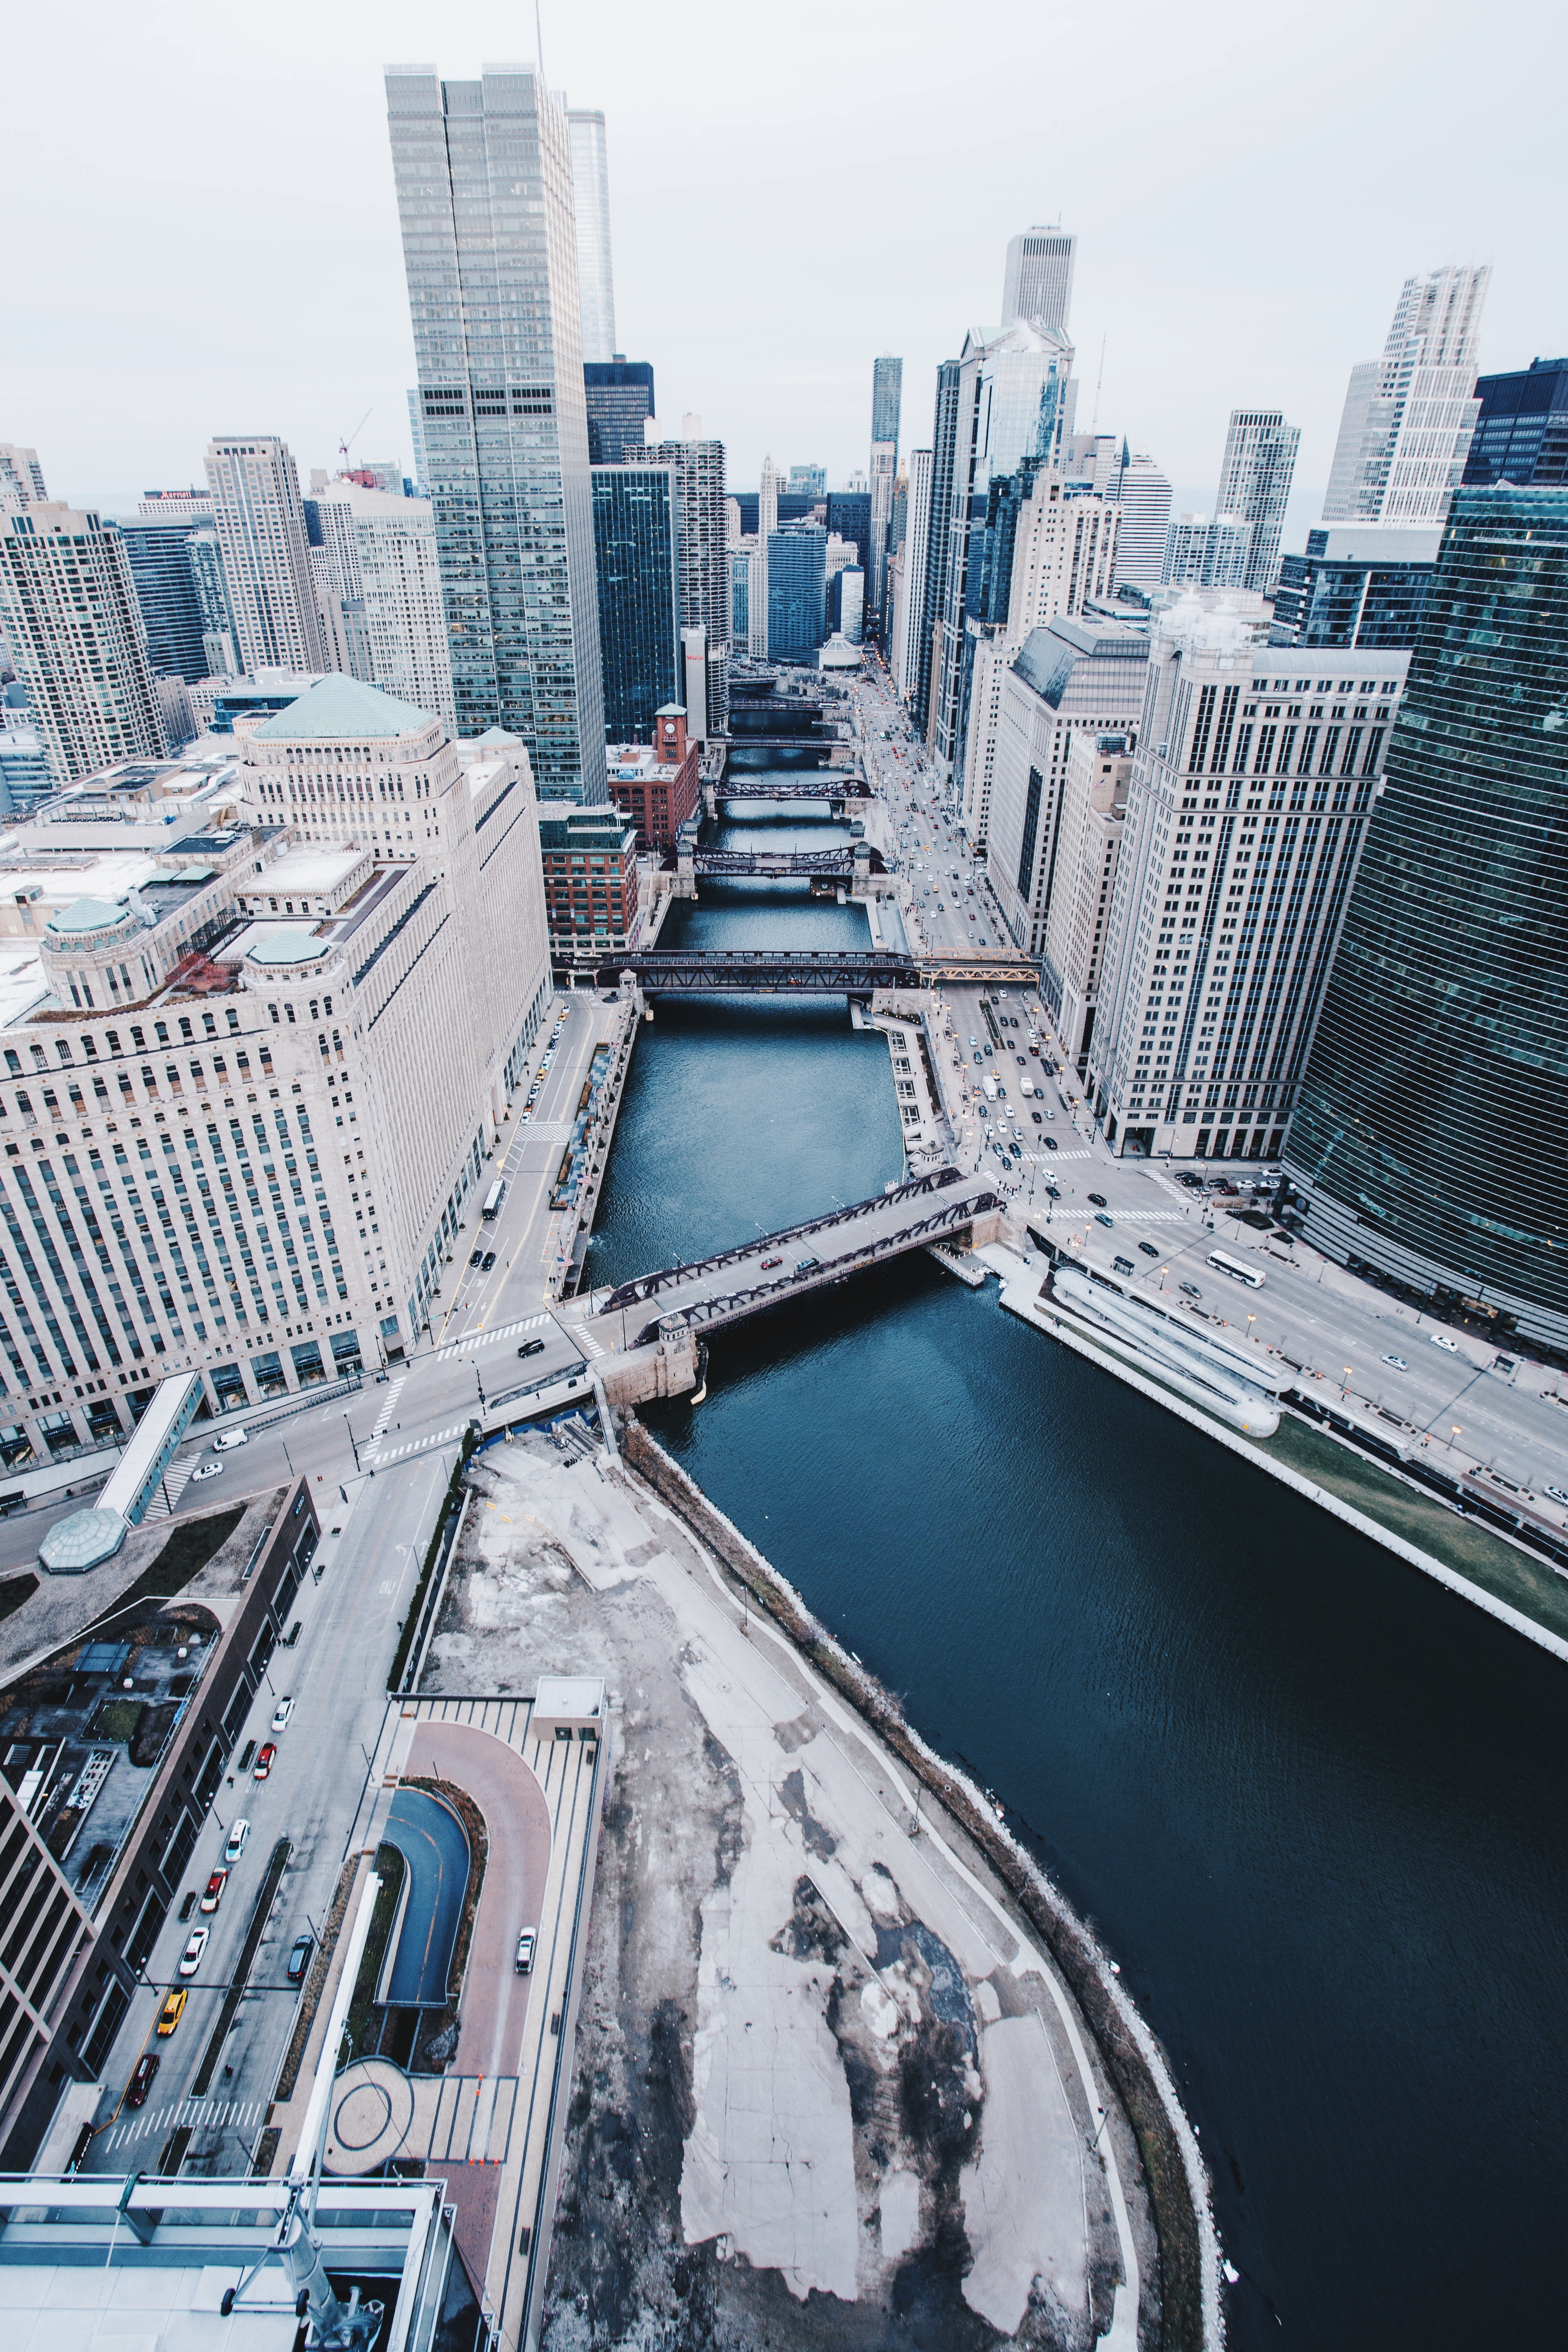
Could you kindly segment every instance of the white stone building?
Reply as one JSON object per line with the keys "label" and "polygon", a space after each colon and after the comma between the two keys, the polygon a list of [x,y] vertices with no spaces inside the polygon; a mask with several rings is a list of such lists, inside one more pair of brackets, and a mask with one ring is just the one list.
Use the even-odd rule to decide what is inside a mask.
{"label": "white stone building", "polygon": [[1068,758],[1074,736],[1135,735],[1142,709],[1149,643],[1146,625],[1120,620],[1063,618],[1034,631],[1005,677],[988,836],[988,876],[1011,937],[1020,951],[1037,958],[1042,953],[1059,856],[1062,801]]}
{"label": "white stone building", "polygon": [[1033,631],[1060,615],[1074,616],[1110,594],[1121,509],[1099,495],[1069,489],[1061,472],[1042,472],[1019,514],[1014,546],[1006,623],[1000,628],[970,622],[973,649],[963,762],[963,823],[977,851],[987,843],[1001,709],[1007,674]]}
{"label": "white stone building", "polygon": [[[121,1436],[157,1378],[200,1370],[217,1410],[313,1383],[411,1346],[540,1024],[551,986],[534,801],[525,751],[506,740],[426,746],[441,824],[413,850],[376,822],[300,841],[254,792],[274,763],[215,765],[166,821],[136,777],[107,777],[73,822],[32,824],[4,837],[0,979],[0,1457],[11,1467]],[[375,689],[334,677],[317,689],[356,697],[353,744],[374,742]],[[338,774],[337,751],[317,716],[308,745],[311,775]],[[115,805],[124,783],[132,796],[132,822]]]}
{"label": "white stone building", "polygon": [[1405,283],[1382,356],[1352,369],[1323,509],[1323,521],[1361,521],[1405,527],[1442,526],[1461,478],[1480,404],[1474,395],[1479,365],[1479,328],[1492,268],[1489,264],[1448,267]]}
{"label": "white stone building", "polygon": [[438,716],[448,731],[456,727],[447,628],[442,602],[438,553],[430,501],[395,496],[340,479],[320,492],[316,499],[324,548],[330,589],[342,603],[358,607],[353,635],[363,653],[343,665],[395,698]]}
{"label": "white stone building", "polygon": [[1092,1042],[1131,765],[1130,739],[1122,734],[1072,734],[1064,768],[1058,871],[1047,908],[1041,966],[1041,994],[1051,1009],[1064,1050],[1083,1079]]}
{"label": "white stone building", "polygon": [[930,555],[933,452],[930,447],[910,450],[906,537],[903,548],[903,575],[901,588],[902,626],[889,661],[895,685],[907,708],[914,701],[918,682],[916,677]]}
{"label": "white stone building", "polygon": [[1117,871],[1100,1007],[1087,1062],[1097,1116],[1119,1150],[1184,1157],[1274,1158],[1295,1100],[1408,668],[1409,651],[1329,655],[1268,647],[1263,625],[1189,596],[1155,619]]}

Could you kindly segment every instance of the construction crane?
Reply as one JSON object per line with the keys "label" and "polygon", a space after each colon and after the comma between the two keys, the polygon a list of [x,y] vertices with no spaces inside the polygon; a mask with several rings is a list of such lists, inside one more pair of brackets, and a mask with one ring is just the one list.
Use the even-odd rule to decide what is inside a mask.
{"label": "construction crane", "polygon": [[359,436],[373,411],[372,407],[367,409],[353,432],[346,439],[340,439],[338,446],[342,467],[346,467],[347,460],[353,443]]}

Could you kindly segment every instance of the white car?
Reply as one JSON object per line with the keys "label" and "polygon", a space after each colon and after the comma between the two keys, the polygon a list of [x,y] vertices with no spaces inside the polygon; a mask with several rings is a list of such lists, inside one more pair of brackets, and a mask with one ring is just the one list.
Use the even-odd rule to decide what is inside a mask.
{"label": "white car", "polygon": [[1447,1332],[1433,1329],[1428,1335],[1429,1342],[1450,1353],[1458,1353],[1458,1342]]}
{"label": "white car", "polygon": [[210,1937],[211,1930],[204,1926],[192,1931],[184,1948],[178,1965],[179,1976],[188,1978],[194,1976],[197,1970]]}
{"label": "white car", "polygon": [[224,1854],[225,1864],[232,1866],[241,1857],[249,1834],[250,1825],[247,1820],[239,1817],[234,1821],[230,1827]]}
{"label": "white car", "polygon": [[1568,1506],[1568,1492],[1553,1485],[1544,1485],[1542,1490],[1546,1496],[1560,1505]]}
{"label": "white car", "polygon": [[214,1440],[215,1451],[226,1451],[244,1445],[248,1442],[249,1431],[243,1426],[218,1435]]}
{"label": "white car", "polygon": [[291,1696],[285,1696],[279,1701],[273,1713],[269,1727],[273,1733],[279,1733],[287,1727],[294,1708],[295,1702]]}
{"label": "white car", "polygon": [[1409,1367],[1406,1360],[1397,1354],[1384,1353],[1380,1360],[1384,1366],[1403,1371],[1407,1370]]}
{"label": "white car", "polygon": [[193,1481],[199,1482],[208,1480],[221,1474],[225,1466],[222,1462],[216,1460],[199,1464],[191,1474]]}

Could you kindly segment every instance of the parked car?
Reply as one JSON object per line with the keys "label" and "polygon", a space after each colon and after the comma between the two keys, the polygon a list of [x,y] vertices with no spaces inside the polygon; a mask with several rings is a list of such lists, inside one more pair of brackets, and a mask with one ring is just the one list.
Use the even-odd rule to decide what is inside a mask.
{"label": "parked car", "polygon": [[1141,1253],[1151,1258],[1157,1258],[1160,1254],[1158,1247],[1149,1241],[1142,1241],[1137,1244]]}
{"label": "parked car", "polygon": [[188,2000],[188,1991],[182,1988],[169,1992],[159,2013],[156,2031],[160,2037],[166,2037],[174,2032],[183,2015]]}
{"label": "parked car", "polygon": [[518,1347],[517,1352],[518,1358],[526,1359],[537,1355],[544,1350],[546,1343],[543,1339],[535,1339],[524,1342]]}
{"label": "parked car", "polygon": [[262,1747],[258,1754],[253,1770],[253,1778],[258,1781],[268,1780],[278,1752],[275,1743],[269,1741]]}
{"label": "parked car", "polygon": [[523,1976],[531,1972],[535,1948],[535,1933],[531,1930],[525,1930],[520,1935],[514,1965],[516,1973]]}
{"label": "parked car", "polygon": [[214,1439],[215,1450],[225,1451],[242,1446],[248,1442],[249,1431],[243,1426],[220,1434]]}
{"label": "parked car", "polygon": [[482,1248],[476,1248],[470,1254],[468,1264],[471,1268],[480,1267],[484,1255]]}
{"label": "parked car", "polygon": [[202,1927],[193,1930],[182,1952],[178,1966],[178,1973],[183,1977],[193,1977],[198,1969],[210,1937],[211,1929]]}
{"label": "parked car", "polygon": [[270,1722],[270,1729],[275,1733],[279,1733],[286,1728],[294,1709],[294,1698],[286,1694],[279,1701],[274,1710]]}
{"label": "parked car", "polygon": [[481,1270],[487,1272],[493,1268],[497,1261],[497,1254],[493,1249],[484,1252],[481,1261]]}
{"label": "parked car", "polygon": [[226,1883],[228,1873],[226,1867],[219,1867],[211,1874],[200,1901],[199,1909],[204,1914],[211,1914],[216,1911]]}
{"label": "parked car", "polygon": [[224,1858],[226,1865],[232,1866],[241,1857],[249,1834],[250,1825],[247,1820],[239,1817],[231,1823],[226,1845]]}
{"label": "parked car", "polygon": [[221,1474],[225,1465],[221,1461],[215,1460],[199,1464],[191,1474],[194,1482],[201,1482],[208,1480]]}
{"label": "parked car", "polygon": [[303,1981],[314,1948],[314,1937],[307,1931],[301,1931],[297,1937],[291,1948],[286,1966],[287,1979],[291,1985],[298,1986]]}
{"label": "parked car", "polygon": [[124,2103],[129,2108],[137,2109],[144,2105],[161,2063],[159,2057],[153,2053],[143,2053],[137,2063],[126,2090]]}

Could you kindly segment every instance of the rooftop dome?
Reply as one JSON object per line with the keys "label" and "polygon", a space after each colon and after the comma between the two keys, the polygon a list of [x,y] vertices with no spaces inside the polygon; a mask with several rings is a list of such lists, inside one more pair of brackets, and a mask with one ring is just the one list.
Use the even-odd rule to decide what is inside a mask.
{"label": "rooftop dome", "polygon": [[127,1524],[118,1512],[87,1507],[55,1524],[43,1538],[38,1549],[39,1564],[50,1574],[82,1574],[95,1568],[118,1552],[126,1538]]}
{"label": "rooftop dome", "polygon": [[255,728],[252,740],[258,741],[351,741],[390,740],[425,731],[433,722],[435,715],[395,698],[377,688],[338,672],[319,679],[300,697]]}
{"label": "rooftop dome", "polygon": [[127,919],[130,910],[123,905],[84,897],[50,917],[47,929],[56,936],[71,936],[90,933],[113,928]]}
{"label": "rooftop dome", "polygon": [[319,961],[330,952],[330,942],[296,929],[282,929],[269,934],[249,950],[247,961],[266,968],[288,968]]}

